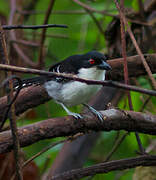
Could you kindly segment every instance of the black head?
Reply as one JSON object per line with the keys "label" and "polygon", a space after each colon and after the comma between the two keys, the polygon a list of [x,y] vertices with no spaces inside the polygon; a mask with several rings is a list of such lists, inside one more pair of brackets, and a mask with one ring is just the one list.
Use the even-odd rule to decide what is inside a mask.
{"label": "black head", "polygon": [[98,69],[105,70],[111,70],[111,66],[110,65],[106,63],[107,57],[103,54],[96,51],[91,51],[85,54],[81,55],[80,54],[79,63],[80,64],[82,68],[88,68],[97,67]]}
{"label": "black head", "polygon": [[91,51],[85,54],[79,55],[74,55],[67,58],[63,61],[56,64],[52,66],[51,66],[49,70],[52,71],[58,72],[58,69],[60,73],[72,73],[77,74],[81,68],[89,68],[96,67],[97,69],[106,70],[111,70],[111,66],[110,65],[106,63],[107,57],[103,54],[96,51]]}

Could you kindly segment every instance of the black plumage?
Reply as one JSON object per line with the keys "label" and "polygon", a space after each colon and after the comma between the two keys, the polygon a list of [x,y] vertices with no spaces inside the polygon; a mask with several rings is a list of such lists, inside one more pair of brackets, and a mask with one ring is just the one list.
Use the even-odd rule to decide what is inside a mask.
{"label": "black plumage", "polygon": [[[88,100],[100,89],[101,86],[97,85],[87,85],[87,84],[71,80],[66,79],[66,78],[49,75],[43,75],[45,76],[40,76],[27,79],[23,79],[22,83],[24,88],[33,85],[43,85],[49,96],[54,99],[56,103],[60,104],[68,114],[73,116],[76,118],[83,118],[80,114],[72,112],[67,108],[68,105],[68,107],[84,103],[89,101]],[[110,70],[111,69],[110,65],[106,63],[107,57],[100,53],[95,51],[92,51],[85,54],[71,56],[60,62],[54,65],[49,68],[49,71],[59,73],[63,73],[76,75],[81,78],[96,80],[105,80],[105,76],[106,70]],[[102,122],[102,117],[100,113],[90,107],[90,110],[99,117],[99,118]],[[14,84],[14,88],[16,89],[18,88],[18,84],[16,81]]]}
{"label": "black plumage", "polygon": [[[107,59],[108,58],[104,55],[96,51],[90,51],[90,52],[80,55],[74,55],[67,58],[60,62],[53,65],[49,68],[49,71],[54,72],[61,73],[65,73],[77,75],[79,73],[79,69],[82,68],[90,68],[94,66],[102,63],[102,61],[106,61]],[[40,76],[29,78],[27,78],[22,80],[23,86],[23,88],[26,87],[33,85],[41,85],[48,81],[53,80],[57,82],[65,83],[70,81],[72,80],[65,79],[65,78],[53,76],[43,75],[44,76]],[[18,82],[15,81],[13,87],[14,85],[14,89],[17,89],[18,87]],[[88,59],[92,59],[96,61],[95,62],[94,64],[90,64]]]}

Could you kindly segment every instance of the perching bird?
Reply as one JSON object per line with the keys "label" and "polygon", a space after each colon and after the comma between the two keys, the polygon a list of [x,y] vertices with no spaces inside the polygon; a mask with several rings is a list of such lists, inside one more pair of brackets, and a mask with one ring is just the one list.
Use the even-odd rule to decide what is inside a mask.
{"label": "perching bird", "polygon": [[[85,83],[80,82],[66,79],[61,77],[39,76],[23,80],[23,87],[27,87],[35,84],[38,85],[43,85],[49,96],[53,98],[56,102],[57,103],[61,105],[67,113],[68,115],[72,115],[76,118],[83,118],[80,114],[72,112],[67,108],[67,106],[69,107],[81,104],[88,102],[91,97],[99,90],[101,86],[99,85],[88,85]],[[110,70],[111,66],[110,65],[106,63],[107,57],[101,53],[100,53],[96,51],[92,51],[85,54],[79,55],[75,55],[71,56],[60,62],[50,67],[49,71],[53,72],[62,73],[66,73],[76,75],[80,78],[83,78],[93,80],[105,80],[105,78],[106,70]],[[96,110],[89,106],[90,110],[96,114],[102,121],[102,116]],[[17,89],[17,83],[15,83],[13,88]]]}

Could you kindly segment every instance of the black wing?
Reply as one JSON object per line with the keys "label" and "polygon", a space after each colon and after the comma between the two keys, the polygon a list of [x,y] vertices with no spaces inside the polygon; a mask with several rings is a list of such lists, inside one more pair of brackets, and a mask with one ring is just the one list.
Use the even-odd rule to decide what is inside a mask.
{"label": "black wing", "polygon": [[[22,88],[24,88],[34,85],[38,86],[36,85],[41,85],[45,83],[47,81],[47,77],[45,76],[36,76],[38,77],[27,78],[22,80]],[[19,86],[19,85],[18,81],[14,81],[13,84],[13,88],[16,90]],[[50,80],[50,77],[49,78]]]}
{"label": "black wing", "polygon": [[[79,63],[79,62],[81,55],[73,55],[75,56],[71,56],[64,60],[60,62],[55,64],[49,68],[50,73],[51,72],[62,73],[72,74],[76,75],[78,73]],[[24,79],[22,80],[23,88],[34,85],[41,85],[48,81],[53,80],[58,82],[65,83],[73,80],[66,79],[61,77],[53,76],[43,75],[45,76],[40,76],[29,78]],[[13,85],[14,89],[17,89],[19,84],[18,83],[16,80]]]}
{"label": "black wing", "polygon": [[[78,72],[78,67],[76,62],[78,62],[80,55],[73,55],[75,56],[71,56],[64,60],[54,65],[49,68],[49,71],[59,73],[74,74],[75,76]],[[71,80],[60,77],[54,77],[55,81],[65,83],[63,82],[67,82],[71,81]]]}

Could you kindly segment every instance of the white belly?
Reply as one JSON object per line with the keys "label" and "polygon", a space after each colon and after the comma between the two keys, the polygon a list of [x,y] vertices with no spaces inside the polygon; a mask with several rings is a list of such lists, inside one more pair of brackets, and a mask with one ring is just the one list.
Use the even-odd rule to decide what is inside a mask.
{"label": "white belly", "polygon": [[[100,88],[102,86],[96,85],[87,85],[86,83],[82,83],[77,81],[71,82],[65,84],[61,84],[53,81],[47,81],[44,86],[46,89],[49,95],[50,96],[55,100],[64,104],[64,105],[71,106],[72,106],[87,102]],[[80,77],[81,78],[96,80],[104,80],[105,78],[105,71],[98,70],[94,68],[90,68],[92,69],[81,69],[79,78]]]}
{"label": "white belly", "polygon": [[72,106],[87,102],[95,93],[99,90],[100,86],[90,85],[84,84],[86,83],[76,82],[77,81],[70,83],[63,86],[63,90],[61,94],[62,94],[63,103],[68,106]]}

